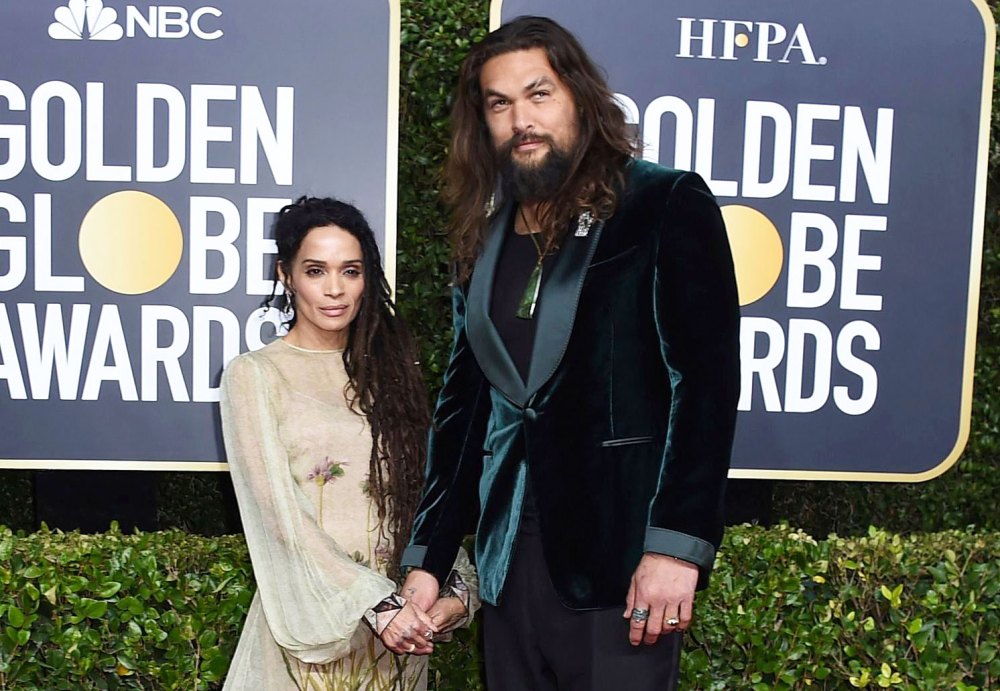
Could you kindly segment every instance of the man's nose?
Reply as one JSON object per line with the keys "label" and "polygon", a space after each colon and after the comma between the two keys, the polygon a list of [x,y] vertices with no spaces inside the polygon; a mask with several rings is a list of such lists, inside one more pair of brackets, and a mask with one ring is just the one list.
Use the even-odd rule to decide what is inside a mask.
{"label": "man's nose", "polygon": [[533,122],[530,117],[529,110],[524,105],[514,104],[511,106],[512,126],[513,132],[518,135],[524,134],[533,128]]}

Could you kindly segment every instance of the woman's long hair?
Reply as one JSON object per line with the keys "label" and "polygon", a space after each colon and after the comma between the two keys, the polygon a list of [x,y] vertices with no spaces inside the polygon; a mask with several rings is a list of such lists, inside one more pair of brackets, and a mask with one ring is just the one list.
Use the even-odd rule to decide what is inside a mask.
{"label": "woman's long hair", "polygon": [[451,143],[445,170],[445,200],[454,209],[451,228],[458,279],[466,280],[481,249],[488,222],[490,201],[497,190],[501,167],[484,118],[480,77],[483,66],[491,58],[511,52],[539,48],[545,50],[551,67],[572,93],[579,119],[577,146],[570,152],[571,162],[566,180],[553,198],[547,200],[540,219],[542,231],[557,244],[567,229],[570,219],[587,210],[596,218],[607,219],[615,210],[618,192],[623,188],[626,163],[637,151],[637,143],[630,134],[624,116],[603,76],[572,34],[550,19],[539,17],[519,17],[490,34],[472,48],[462,65],[451,115]]}
{"label": "woman's long hair", "polygon": [[[350,325],[343,359],[349,380],[345,394],[351,408],[366,417],[373,437],[368,488],[376,506],[382,529],[392,537],[393,548],[389,562],[390,575],[397,578],[401,555],[408,541],[423,482],[427,434],[430,421],[427,396],[411,334],[393,305],[375,237],[363,214],[354,206],[334,199],[303,196],[280,210],[274,227],[277,255],[274,276],[274,288],[264,305],[271,306],[279,280],[278,265],[290,268],[306,234],[312,229],[334,225],[345,230],[357,239],[362,249],[364,288],[357,315]],[[296,323],[293,312],[287,324],[291,330]]]}

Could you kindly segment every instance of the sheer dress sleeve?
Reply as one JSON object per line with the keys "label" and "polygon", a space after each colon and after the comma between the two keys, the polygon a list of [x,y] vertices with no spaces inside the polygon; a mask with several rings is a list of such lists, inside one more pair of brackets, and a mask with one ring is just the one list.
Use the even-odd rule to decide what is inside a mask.
{"label": "sheer dress sleeve", "polygon": [[317,522],[314,508],[294,481],[287,454],[280,441],[275,406],[278,398],[267,376],[268,363],[245,354],[231,361],[222,378],[220,407],[226,451],[257,586],[267,624],[276,643],[304,663],[325,664],[348,654],[365,610],[396,590],[392,580],[354,561]]}

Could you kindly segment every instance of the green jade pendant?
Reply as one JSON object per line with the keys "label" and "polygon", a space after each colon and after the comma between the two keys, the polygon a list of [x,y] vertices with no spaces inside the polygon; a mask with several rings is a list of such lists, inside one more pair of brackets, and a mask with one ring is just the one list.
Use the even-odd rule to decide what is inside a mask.
{"label": "green jade pendant", "polygon": [[520,301],[515,316],[521,319],[529,320],[533,318],[537,303],[540,287],[542,271],[542,259],[540,258],[531,273]]}

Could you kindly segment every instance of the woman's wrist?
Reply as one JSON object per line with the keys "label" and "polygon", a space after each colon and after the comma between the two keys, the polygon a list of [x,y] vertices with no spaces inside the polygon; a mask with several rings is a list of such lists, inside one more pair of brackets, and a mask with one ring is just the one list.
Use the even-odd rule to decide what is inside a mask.
{"label": "woman's wrist", "polygon": [[400,612],[407,603],[407,599],[398,594],[394,593],[386,597],[370,609],[366,610],[363,616],[363,620],[372,630],[377,636],[381,636],[382,633],[389,624]]}

